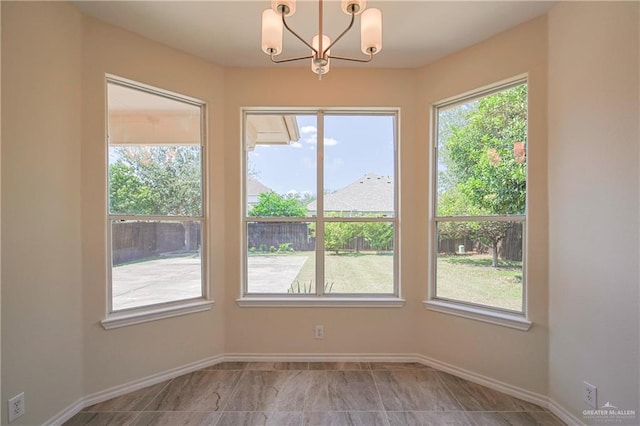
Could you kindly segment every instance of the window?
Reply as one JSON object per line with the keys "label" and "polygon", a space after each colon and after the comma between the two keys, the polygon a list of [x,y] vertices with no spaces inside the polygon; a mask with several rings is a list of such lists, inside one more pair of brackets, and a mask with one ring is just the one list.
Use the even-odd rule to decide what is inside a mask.
{"label": "window", "polygon": [[471,313],[487,313],[503,317],[516,316],[525,317],[525,277],[524,270],[527,170],[527,81],[520,80],[499,87],[435,105],[434,178],[432,232],[432,258],[430,300],[433,306],[445,306]]}
{"label": "window", "polygon": [[183,307],[185,302],[206,298],[205,262],[206,244],[203,162],[204,140],[204,106],[202,102],[124,81],[109,78],[107,83],[108,113],[108,194],[109,288],[109,313],[137,312],[149,307]]}
{"label": "window", "polygon": [[311,299],[353,299],[357,297],[398,298],[397,273],[396,112],[358,112],[311,111],[284,113],[252,111],[245,113],[244,132],[245,159],[243,240],[245,256],[244,293],[247,297]]}

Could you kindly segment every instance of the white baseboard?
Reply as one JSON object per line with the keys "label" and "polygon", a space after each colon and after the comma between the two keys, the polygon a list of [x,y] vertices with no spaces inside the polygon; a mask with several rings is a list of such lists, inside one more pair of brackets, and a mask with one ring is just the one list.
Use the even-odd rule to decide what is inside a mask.
{"label": "white baseboard", "polygon": [[351,353],[329,354],[306,354],[300,353],[296,354],[272,353],[257,354],[241,353],[230,353],[224,355],[224,361],[251,362],[417,362],[416,356],[411,354],[359,354]]}
{"label": "white baseboard", "polygon": [[585,426],[585,423],[578,418],[567,410],[567,409],[560,405],[553,399],[549,398],[548,401],[548,409],[559,418],[567,424],[573,426]]}
{"label": "white baseboard", "polygon": [[580,420],[555,401],[546,396],[511,385],[435,359],[416,354],[318,354],[299,354],[268,353],[262,354],[240,353],[230,353],[205,359],[159,373],[121,385],[88,395],[76,401],[44,424],[48,425],[57,426],[68,420],[84,408],[164,381],[176,377],[225,361],[250,362],[417,362],[509,395],[547,408],[558,417],[569,425],[585,425]]}
{"label": "white baseboard", "polygon": [[83,409],[86,406],[84,402],[84,398],[80,398],[75,402],[61,411],[52,418],[45,422],[44,425],[49,426],[54,426],[61,425]]}
{"label": "white baseboard", "polygon": [[44,424],[47,425],[56,426],[62,424],[68,420],[84,408],[150,386],[154,385],[173,378],[199,370],[224,361],[224,356],[220,355],[194,362],[140,379],[121,385],[115,386],[106,390],[94,393],[81,398],[57,414]]}
{"label": "white baseboard", "polygon": [[528,391],[452,365],[435,359],[416,354],[279,354],[275,353],[257,354],[247,354],[237,353],[224,355],[225,361],[270,362],[417,362],[451,374],[473,382],[544,407],[548,406],[548,398],[543,395]]}
{"label": "white baseboard", "polygon": [[491,378],[438,360],[420,355],[417,355],[419,362],[461,378],[487,387],[506,394],[546,408],[548,404],[547,396],[526,390]]}

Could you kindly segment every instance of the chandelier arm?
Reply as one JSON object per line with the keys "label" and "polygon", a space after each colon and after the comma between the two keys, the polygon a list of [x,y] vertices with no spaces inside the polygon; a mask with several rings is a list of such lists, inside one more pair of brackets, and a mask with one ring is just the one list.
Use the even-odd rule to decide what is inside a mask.
{"label": "chandelier arm", "polygon": [[273,53],[272,55],[271,53],[270,58],[273,63],[281,63],[297,61],[301,60],[305,60],[314,58],[314,55],[303,56],[277,60],[275,59]]}
{"label": "chandelier arm", "polygon": [[[292,34],[308,47],[316,54],[318,54],[319,53],[317,49],[316,49],[306,41],[299,35],[293,30],[290,28],[286,21],[284,12],[283,14],[282,12],[282,21],[285,28]],[[280,61],[283,62],[285,61]]]}
{"label": "chandelier arm", "polygon": [[331,59],[356,62],[366,63],[370,62],[373,58],[373,53],[369,53],[370,57],[365,59],[361,58],[355,58],[345,57],[330,55],[329,58]]}
{"label": "chandelier arm", "polygon": [[355,14],[352,10],[351,15],[351,19],[350,23],[346,29],[327,47],[326,47],[322,53],[322,56],[324,56],[324,53],[327,52],[353,27],[355,20]]}

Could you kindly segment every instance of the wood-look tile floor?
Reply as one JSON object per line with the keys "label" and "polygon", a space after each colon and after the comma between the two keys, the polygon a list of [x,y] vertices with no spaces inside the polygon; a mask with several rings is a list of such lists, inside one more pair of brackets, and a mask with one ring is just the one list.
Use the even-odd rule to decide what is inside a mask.
{"label": "wood-look tile floor", "polygon": [[415,425],[488,425],[563,425],[561,421],[547,410],[538,406],[417,363],[256,363],[226,362],[169,380],[86,408],[64,424],[69,426],[88,425],[116,425],[120,426],[163,425],[169,426],[190,425],[215,425],[219,426],[256,425],[288,426],[325,425],[337,426],[348,425],[376,426]]}

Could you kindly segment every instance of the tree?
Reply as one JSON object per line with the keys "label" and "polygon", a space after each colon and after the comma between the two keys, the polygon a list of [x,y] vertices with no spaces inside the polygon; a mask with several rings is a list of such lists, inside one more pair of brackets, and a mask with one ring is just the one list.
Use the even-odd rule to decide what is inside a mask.
{"label": "tree", "polygon": [[[441,132],[444,142],[439,148],[443,171],[438,177],[439,187],[438,216],[464,216],[524,214],[526,199],[526,166],[525,147],[527,136],[527,85],[521,85],[483,98],[465,107],[462,121],[459,115],[444,115],[446,132]],[[493,249],[493,266],[498,267],[498,246],[511,226],[510,222],[481,221],[477,222],[440,222],[438,232],[448,238],[474,237]]]}
{"label": "tree", "polygon": [[498,267],[498,245],[505,237],[507,232],[512,226],[511,222],[495,221],[482,221],[480,222],[476,222],[476,227],[473,233],[476,238],[486,245],[490,246],[492,249],[492,265],[494,268]]}
{"label": "tree", "polygon": [[[438,215],[443,216],[472,216],[482,214],[481,210],[470,201],[456,186],[450,190],[440,195],[438,201]],[[466,222],[444,221],[438,223],[438,233],[440,238],[447,239],[458,239],[470,237],[474,234],[477,229],[477,222]]]}
{"label": "tree", "polygon": [[109,169],[110,175],[109,183],[110,203],[110,212],[118,214],[153,214],[155,205],[157,204],[156,196],[150,188],[144,185],[140,178],[135,173],[134,168],[122,163],[111,164]]}
{"label": "tree", "polygon": [[356,234],[356,230],[351,222],[325,222],[324,237],[325,249],[327,250],[334,251],[337,255],[340,249],[343,249],[349,242],[355,238]]}
{"label": "tree", "polygon": [[387,222],[367,222],[362,224],[363,226],[363,232],[365,240],[369,243],[370,247],[374,249],[379,253],[391,249],[393,242],[393,226]]}
{"label": "tree", "polygon": [[200,215],[202,210],[201,167],[200,148],[193,146],[132,146],[128,147],[110,147],[111,164],[109,166],[109,188],[111,213],[117,214],[148,215]]}
{"label": "tree", "polygon": [[522,85],[479,99],[477,108],[468,111],[466,115],[466,126],[453,126],[451,134],[444,143],[450,171],[456,178],[458,190],[465,195],[471,203],[489,214],[503,215],[510,214],[523,214],[525,210],[526,194],[526,160],[524,156],[524,147],[527,137],[527,85]]}
{"label": "tree", "polygon": [[307,208],[295,197],[291,196],[283,196],[272,191],[261,193],[259,196],[258,203],[249,211],[248,215],[254,217],[304,217],[307,213]]}

